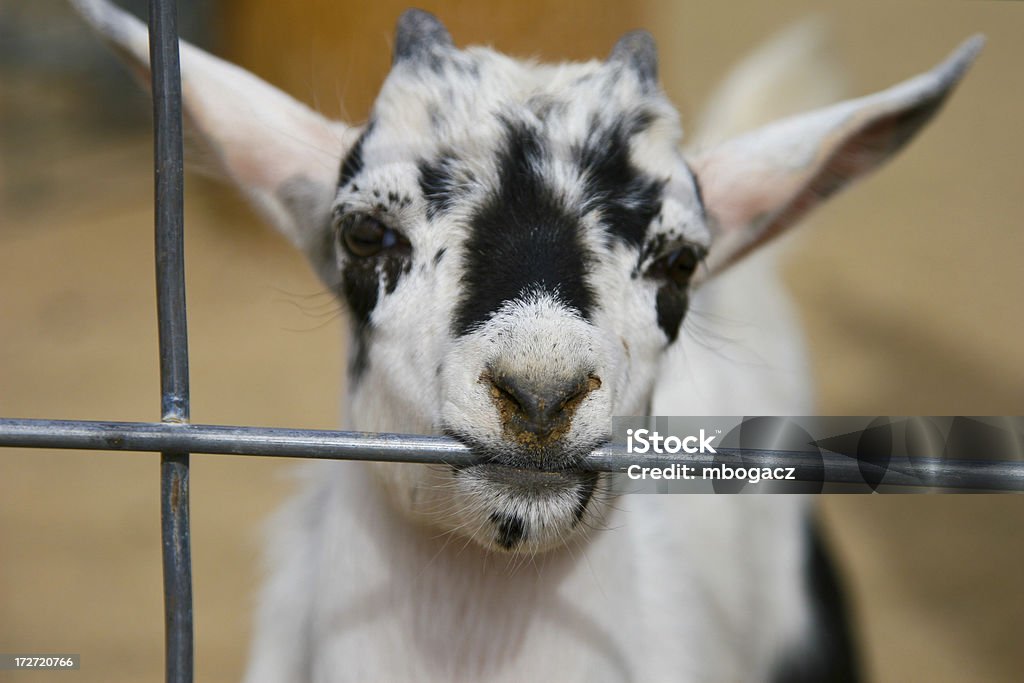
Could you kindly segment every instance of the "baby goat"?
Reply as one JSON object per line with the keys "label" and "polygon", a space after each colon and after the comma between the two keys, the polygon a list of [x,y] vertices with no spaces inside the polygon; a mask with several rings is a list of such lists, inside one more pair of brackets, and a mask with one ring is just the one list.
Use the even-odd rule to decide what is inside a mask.
{"label": "baby goat", "polygon": [[[398,22],[393,65],[364,127],[329,121],[259,79],[189,45],[181,44],[186,119],[258,210],[304,251],[320,276],[347,306],[351,320],[348,425],[361,430],[451,435],[490,459],[486,465],[462,468],[420,465],[324,463],[315,466],[303,493],[279,516],[248,674],[249,683],[320,681],[853,681],[857,671],[825,558],[811,533],[804,501],[786,496],[628,496],[612,505],[606,477],[574,468],[580,457],[608,439],[612,415],[811,413],[800,337],[770,272],[730,267],[902,147],[935,113],[981,47],[979,38],[969,41],[936,69],[879,93],[780,121],[685,158],[677,113],[658,86],[656,48],[647,32],[626,33],[605,61],[545,65],[512,59],[486,48],[457,49],[439,20],[411,9]],[[751,314],[761,364],[739,364],[690,342],[680,327],[690,306]],[[74,0],[78,9],[145,76],[148,66],[146,29],[136,19],[101,0]]]}

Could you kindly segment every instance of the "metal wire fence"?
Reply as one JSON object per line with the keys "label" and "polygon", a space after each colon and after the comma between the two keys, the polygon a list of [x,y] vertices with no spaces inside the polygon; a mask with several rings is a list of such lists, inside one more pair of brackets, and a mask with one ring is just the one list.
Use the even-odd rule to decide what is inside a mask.
{"label": "metal wire fence", "polygon": [[[0,419],[0,446],[153,452],[161,452],[161,520],[164,578],[166,682],[189,683],[193,680],[193,626],[189,504],[189,453],[196,453],[407,462],[465,466],[483,462],[472,450],[450,438],[393,434],[202,425],[189,425],[189,383],[184,266],[182,105],[175,0],[150,0],[149,27],[155,138],[155,240],[162,418],[160,424],[36,419]],[[964,462],[924,458],[905,463],[893,460],[885,473],[886,485],[1024,491],[1024,462]],[[746,466],[771,467],[808,465],[797,469],[820,481],[832,483],[863,483],[859,461],[839,454],[753,449],[719,449],[718,456],[741,458]],[[630,465],[653,466],[664,464],[664,456],[631,454],[610,444],[596,449],[579,463],[580,469],[621,473]],[[695,454],[686,460],[697,466],[716,464],[714,455]]]}

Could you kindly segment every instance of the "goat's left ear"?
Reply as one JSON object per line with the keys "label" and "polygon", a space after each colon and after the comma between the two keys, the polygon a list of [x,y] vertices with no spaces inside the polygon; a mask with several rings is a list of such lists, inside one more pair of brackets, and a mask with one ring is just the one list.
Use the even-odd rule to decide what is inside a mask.
{"label": "goat's left ear", "polygon": [[[250,198],[262,215],[307,253],[315,252],[324,221],[328,220],[330,203],[335,192],[340,161],[359,131],[329,120],[250,73],[181,41],[180,54],[185,125],[188,132],[198,138],[214,168],[202,168],[234,182]],[[70,0],[79,13],[106,38],[143,81],[150,81],[148,28],[135,17],[104,0]]]}
{"label": "goat's left ear", "polygon": [[733,139],[696,155],[689,161],[700,183],[703,200],[711,223],[713,242],[705,264],[695,277],[694,286],[721,271],[796,222],[810,210],[848,184],[881,165],[921,129],[936,112],[968,68],[985,42],[980,35],[967,40],[943,63],[932,70],[881,92],[782,120]]}

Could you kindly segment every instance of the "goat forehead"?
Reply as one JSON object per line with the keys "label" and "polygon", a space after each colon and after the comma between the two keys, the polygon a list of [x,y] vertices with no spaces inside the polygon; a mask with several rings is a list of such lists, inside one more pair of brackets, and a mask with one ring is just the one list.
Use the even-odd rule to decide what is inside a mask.
{"label": "goat forehead", "polygon": [[362,194],[378,180],[397,189],[404,207],[407,196],[416,196],[424,216],[399,219],[400,226],[418,242],[430,244],[428,257],[455,245],[459,267],[447,271],[460,280],[451,331],[463,336],[485,322],[507,302],[545,292],[574,314],[589,320],[597,302],[593,265],[621,246],[640,254],[648,253],[653,219],[662,232],[674,223],[696,241],[703,241],[701,213],[692,177],[677,151],[681,134],[675,110],[661,93],[643,86],[632,71],[595,62],[546,66],[513,60],[487,49],[460,51],[454,59],[422,67],[396,65],[376,102],[371,123],[342,166],[339,198]]}
{"label": "goat forehead", "polygon": [[[602,154],[602,136],[611,138],[617,162],[630,155],[629,144],[639,151],[639,162],[648,174],[663,180],[677,174],[692,186],[692,178],[677,152],[681,133],[676,110],[660,91],[640,82],[634,70],[613,64],[593,62],[546,65],[512,59],[486,48],[469,48],[425,64],[399,63],[391,72],[375,104],[370,127],[341,170],[342,187],[361,168],[418,165],[421,172],[427,170],[423,191],[429,195],[441,176],[463,177],[466,186],[492,184],[501,177],[495,161],[506,150],[509,124],[525,126],[544,149],[550,179],[571,192],[573,165],[579,166],[581,149],[587,151],[591,168]],[[416,175],[401,171],[407,183]],[[555,173],[560,166],[569,173]],[[639,133],[637,142],[629,139]]]}
{"label": "goat forehead", "polygon": [[399,63],[389,75],[375,103],[373,117],[388,143],[416,153],[429,155],[433,149],[444,145],[466,147],[468,152],[494,138],[492,126],[502,114],[528,112],[542,120],[564,140],[583,136],[595,118],[610,118],[646,108],[652,116],[664,120],[666,132],[678,139],[678,126],[675,110],[663,95],[644,86],[631,69],[599,62],[544,64],[510,58],[487,48],[469,48],[455,53],[429,68],[421,64]]}

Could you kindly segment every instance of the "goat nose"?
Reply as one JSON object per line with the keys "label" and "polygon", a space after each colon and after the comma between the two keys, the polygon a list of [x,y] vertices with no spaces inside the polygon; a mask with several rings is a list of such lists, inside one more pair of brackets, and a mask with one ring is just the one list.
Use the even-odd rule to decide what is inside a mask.
{"label": "goat nose", "polygon": [[601,381],[596,375],[586,374],[568,379],[553,379],[541,382],[528,380],[518,375],[505,372],[489,372],[486,377],[490,383],[490,394],[498,410],[500,419],[506,431],[515,439],[527,445],[539,445],[558,440],[567,432],[576,409],[586,396],[601,386]]}

